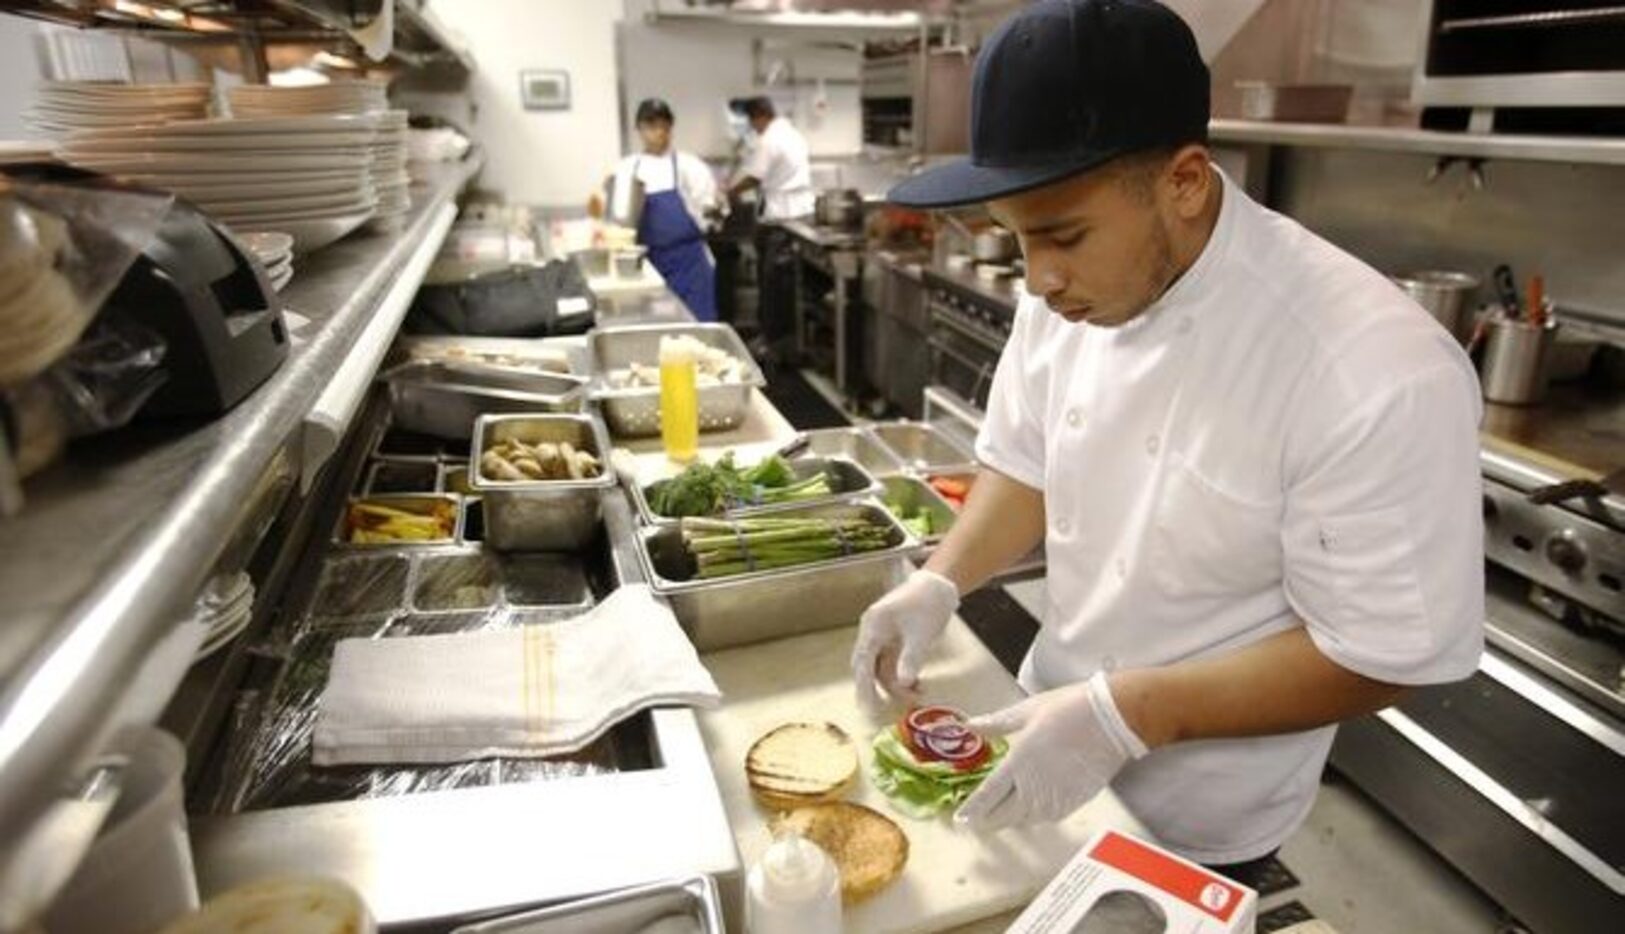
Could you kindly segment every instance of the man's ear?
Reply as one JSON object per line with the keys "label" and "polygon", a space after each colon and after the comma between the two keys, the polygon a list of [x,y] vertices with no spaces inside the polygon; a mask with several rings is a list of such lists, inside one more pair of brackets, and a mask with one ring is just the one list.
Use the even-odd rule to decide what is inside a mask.
{"label": "man's ear", "polygon": [[1180,219],[1189,220],[1197,217],[1206,206],[1211,185],[1216,182],[1210,169],[1211,156],[1207,146],[1199,144],[1190,144],[1181,147],[1171,156],[1165,170],[1164,178],[1172,193],[1172,207]]}

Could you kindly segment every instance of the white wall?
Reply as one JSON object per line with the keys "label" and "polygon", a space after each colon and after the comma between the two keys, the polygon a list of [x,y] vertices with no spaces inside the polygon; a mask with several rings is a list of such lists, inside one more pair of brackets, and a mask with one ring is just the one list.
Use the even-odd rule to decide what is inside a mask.
{"label": "white wall", "polygon": [[[799,37],[788,29],[769,35],[738,27],[665,22],[653,24],[628,20],[619,27],[625,126],[630,127],[632,110],[645,97],[662,97],[672,105],[677,120],[676,135],[680,147],[706,157],[721,158],[732,153],[725,108],[729,99],[771,92],[781,111],[804,133],[814,156],[848,156],[861,150],[861,113],[857,81],[862,61],[859,52]],[[768,71],[776,62],[783,65],[782,75],[795,81],[762,88],[753,81],[757,63],[753,53],[753,40],[762,40],[761,68]]]}
{"label": "white wall", "polygon": [[[440,114],[465,127],[486,150],[487,164],[481,178],[482,187],[499,191],[511,202],[550,206],[582,206],[618,158],[620,137],[613,28],[623,9],[619,0],[434,0],[434,10],[451,27],[463,34],[476,61],[476,71],[469,82],[467,103],[460,94],[428,94],[406,91],[397,95],[400,102],[418,110]],[[571,108],[563,111],[527,111],[521,106],[518,74],[526,69],[562,69],[570,72]]]}
{"label": "white wall", "polygon": [[28,138],[33,135],[22,123],[22,113],[34,98],[33,87],[41,76],[34,41],[39,24],[16,15],[0,15],[0,88],[4,89],[0,94],[0,139],[15,139]]}

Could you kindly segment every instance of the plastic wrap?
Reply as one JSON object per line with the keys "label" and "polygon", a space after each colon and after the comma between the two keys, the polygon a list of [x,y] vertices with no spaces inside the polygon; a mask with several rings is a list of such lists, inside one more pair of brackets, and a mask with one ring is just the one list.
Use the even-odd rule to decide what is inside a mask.
{"label": "plastic wrap", "polygon": [[172,196],[117,188],[104,183],[66,184],[0,175],[0,336],[0,386],[15,386],[45,371],[76,343],[104,301],[152,239],[172,205]]}
{"label": "plastic wrap", "polygon": [[[208,811],[223,813],[554,779],[619,771],[627,767],[648,767],[647,759],[623,755],[615,736],[628,728],[624,723],[587,748],[569,756],[545,759],[492,758],[441,766],[367,766],[317,767],[311,763],[311,739],[335,644],[344,638],[382,638],[462,632],[555,620],[569,614],[563,610],[534,612],[499,609],[451,613],[378,613],[378,608],[394,601],[398,607],[410,580],[403,557],[391,555],[336,559],[327,566],[314,604],[328,616],[313,615],[301,621],[285,649],[281,668],[263,699],[248,694],[241,702],[226,749],[222,781]],[[342,612],[377,613],[345,619],[333,615]]]}

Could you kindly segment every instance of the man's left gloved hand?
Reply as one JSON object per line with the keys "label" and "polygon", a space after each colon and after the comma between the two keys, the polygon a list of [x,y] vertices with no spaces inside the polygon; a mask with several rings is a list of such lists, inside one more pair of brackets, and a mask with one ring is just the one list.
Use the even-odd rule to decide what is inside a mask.
{"label": "man's left gloved hand", "polygon": [[1124,721],[1112,696],[1106,673],[1101,671],[1087,681],[1035,695],[1006,709],[970,720],[968,727],[987,736],[1014,734],[1007,757],[958,810],[955,820],[974,829],[991,829],[1063,818],[1096,796],[1126,764],[1147,754],[1147,746]]}

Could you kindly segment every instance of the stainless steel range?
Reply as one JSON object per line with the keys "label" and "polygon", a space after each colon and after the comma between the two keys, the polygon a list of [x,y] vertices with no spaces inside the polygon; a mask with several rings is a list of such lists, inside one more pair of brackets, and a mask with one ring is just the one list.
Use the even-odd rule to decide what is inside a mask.
{"label": "stainless steel range", "polygon": [[979,409],[985,409],[989,390],[999,357],[1011,333],[1018,293],[1010,281],[984,282],[971,273],[954,273],[938,267],[929,267],[922,274],[926,286],[929,327],[928,343],[933,384],[946,387]]}
{"label": "stainless steel range", "polygon": [[1459,684],[1416,691],[1395,707],[1343,727],[1333,752],[1332,763],[1533,931],[1616,932],[1625,902],[1625,670],[1625,499],[1596,482],[1625,460],[1625,396],[1570,388],[1539,409],[1488,406],[1482,436],[1487,594],[1487,649],[1477,675]]}

